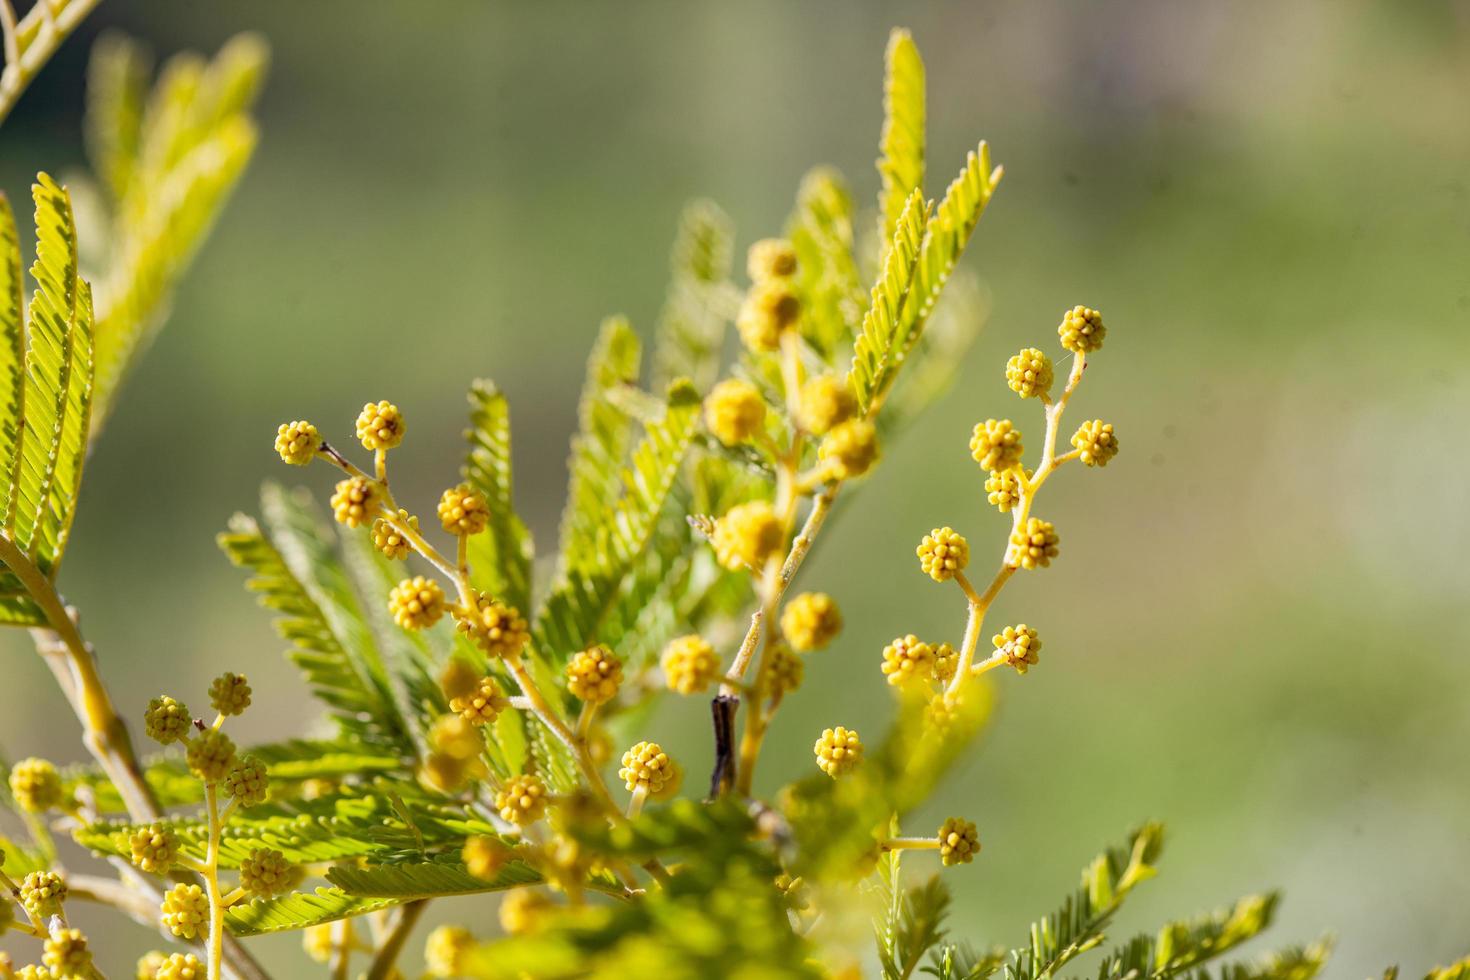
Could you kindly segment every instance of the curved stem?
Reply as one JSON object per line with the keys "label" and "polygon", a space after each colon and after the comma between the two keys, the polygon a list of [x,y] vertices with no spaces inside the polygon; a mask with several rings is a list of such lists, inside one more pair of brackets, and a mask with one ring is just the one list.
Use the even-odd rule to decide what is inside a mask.
{"label": "curved stem", "polygon": [[0,17],[0,27],[4,33],[5,66],[0,75],[0,122],[4,121],[25,89],[63,42],[101,0],[73,0],[57,12],[47,0],[39,0],[17,23],[11,3],[5,2]]}
{"label": "curved stem", "polygon": [[388,933],[379,944],[365,980],[385,980],[393,975],[396,962],[406,941],[427,907],[428,900],[424,899],[406,903],[401,909],[397,919]]}
{"label": "curved stem", "polygon": [[209,827],[204,877],[210,906],[210,920],[207,950],[207,975],[210,980],[220,980],[222,959],[225,903],[221,894],[218,877],[218,866],[222,828],[215,785],[209,783],[206,787],[206,799]]}

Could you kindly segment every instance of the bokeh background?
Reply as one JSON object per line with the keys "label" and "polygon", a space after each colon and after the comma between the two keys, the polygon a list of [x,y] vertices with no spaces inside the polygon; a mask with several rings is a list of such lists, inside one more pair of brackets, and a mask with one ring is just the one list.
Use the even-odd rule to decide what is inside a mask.
{"label": "bokeh background", "polygon": [[[1146,816],[1167,820],[1173,835],[1162,878],[1142,892],[1114,934],[1271,885],[1287,890],[1277,941],[1338,933],[1332,977],[1366,976],[1397,960],[1411,975],[1470,951],[1470,563],[1465,420],[1470,412],[1470,3],[1331,0],[1287,4],[853,3],[390,4],[107,0],[36,82],[0,135],[0,187],[20,199],[33,172],[79,166],[83,63],[92,38],[106,26],[142,35],[161,56],[259,28],[275,48],[260,151],[240,190],[177,298],[172,321],[127,388],[93,459],[64,579],[121,704],[138,708],[161,687],[196,692],[223,666],[249,670],[261,706],[243,720],[249,738],[308,730],[310,711],[269,627],[212,541],[232,511],[251,508],[260,480],[284,475],[269,446],[278,421],[306,416],[343,439],[363,401],[388,396],[405,408],[413,430],[397,469],[407,497],[427,500],[456,473],[467,383],[493,376],[514,403],[519,506],[543,544],[553,541],[584,354],[604,313],[624,311],[647,333],[661,304],[668,246],[684,200],[708,194],[734,215],[743,245],[779,229],[804,169],[822,161],[842,168],[860,200],[873,201],[883,45],[890,25],[911,27],[929,66],[931,195],[983,136],[1008,172],[965,260],[991,291],[992,316],[956,387],[896,446],[804,574],[843,603],[850,627],[779,721],[766,779],[803,771],[815,731],[887,712],[877,653],[895,633],[959,634],[963,606],[916,571],[913,545],[933,525],[963,529],[980,555],[999,550],[1006,523],[988,510],[965,440],[975,419],[1004,413],[1038,426],[1003,387],[1003,358],[1027,343],[1051,344],[1060,311],[1080,302],[1103,309],[1111,332],[1075,408],[1116,422],[1124,452],[1105,472],[1067,471],[1046,492],[1066,546],[1057,566],[1016,580],[993,616],[1040,625],[1047,643],[1039,669],[1003,680],[998,724],[916,825],[962,811],[982,826],[983,858],[950,879],[957,892],[956,933],[1015,946],[1097,849]],[[0,741],[11,754],[80,758],[72,720],[22,633],[1,636]],[[700,704],[658,717],[658,737],[702,757],[708,726]],[[141,929],[121,932],[113,968],[157,942]],[[294,942],[263,941],[266,961],[293,976]],[[325,470],[303,477],[325,493]]]}

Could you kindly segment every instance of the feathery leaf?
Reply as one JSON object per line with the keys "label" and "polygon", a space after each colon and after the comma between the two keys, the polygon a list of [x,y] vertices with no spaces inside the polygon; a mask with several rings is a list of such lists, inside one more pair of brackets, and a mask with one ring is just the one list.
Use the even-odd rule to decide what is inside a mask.
{"label": "feathery leaf", "polygon": [[891,32],[885,58],[884,112],[885,118],[880,140],[881,154],[877,165],[881,180],[879,199],[881,238],[886,253],[892,242],[909,198],[917,192],[922,200],[925,162],[925,70],[916,45],[907,30],[896,29]]}
{"label": "feathery leaf", "polygon": [[899,219],[879,277],[871,292],[871,301],[855,344],[851,373],[851,381],[860,406],[866,412],[897,363],[906,308],[911,300],[925,223],[928,219],[928,209],[919,190],[911,193]]}
{"label": "feathery leaf", "polygon": [[472,407],[469,429],[465,432],[470,446],[463,472],[469,484],[487,498],[491,516],[487,533],[476,535],[469,539],[469,558],[476,586],[490,594],[500,596],[520,610],[529,610],[531,601],[531,564],[534,550],[530,534],[514,510],[509,406],[504,395],[490,381],[478,380],[471,387],[469,398]]}

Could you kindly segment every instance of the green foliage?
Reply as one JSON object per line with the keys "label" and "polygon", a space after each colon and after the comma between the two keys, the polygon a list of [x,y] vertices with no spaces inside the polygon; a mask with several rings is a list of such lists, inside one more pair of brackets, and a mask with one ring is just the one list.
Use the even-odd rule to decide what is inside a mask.
{"label": "green foliage", "polygon": [[920,191],[916,190],[910,196],[896,223],[894,235],[887,250],[881,275],[872,290],[871,301],[855,346],[851,372],[852,383],[861,409],[866,412],[899,357],[904,309],[909,300],[928,212]]}
{"label": "green foliage", "polygon": [[879,196],[882,241],[886,252],[890,248],[912,195],[918,193],[922,201],[926,144],[925,70],[917,48],[908,30],[896,29],[891,33],[887,50],[884,95],[884,126],[881,134],[878,167],[882,185]]}
{"label": "green foliage", "polygon": [[105,266],[97,275],[99,289],[97,319],[97,429],[109,411],[125,372],[165,320],[172,293],[239,179],[254,150],[258,135],[250,112],[264,76],[269,54],[262,40],[252,34],[231,39],[209,63],[187,53],[168,61],[151,93],[146,92],[147,59],[132,41],[112,35],[96,46],[89,78],[86,126],[89,153],[102,190],[106,227],[97,229],[96,242],[105,245]]}
{"label": "green foliage", "polygon": [[698,199],[684,208],[670,261],[670,285],[658,326],[654,370],[654,385],[665,386],[676,378],[689,378],[700,392],[706,392],[718,376],[727,322],[738,301],[734,285],[730,281],[733,229],[730,218],[713,202]]}
{"label": "green foliage", "polygon": [[509,408],[505,397],[490,381],[477,381],[470,390],[471,416],[466,436],[470,444],[463,474],[471,486],[485,496],[490,506],[491,519],[488,533],[470,538],[470,563],[476,574],[476,586],[493,595],[501,596],[521,610],[529,610],[531,598],[531,564],[534,550],[530,534],[514,510],[512,487],[511,437]]}
{"label": "green foliage", "polygon": [[380,911],[404,903],[402,898],[367,898],[350,895],[337,888],[318,888],[309,893],[297,892],[273,899],[260,899],[231,906],[225,913],[225,923],[230,933],[239,937],[300,930],[330,922]]}
{"label": "green foliage", "polygon": [[827,362],[834,362],[852,343],[853,327],[862,315],[865,298],[854,250],[852,199],[840,175],[831,168],[821,166],[807,173],[800,186],[794,211],[787,222],[786,233],[798,257],[796,285],[804,313],[801,324],[804,337]]}

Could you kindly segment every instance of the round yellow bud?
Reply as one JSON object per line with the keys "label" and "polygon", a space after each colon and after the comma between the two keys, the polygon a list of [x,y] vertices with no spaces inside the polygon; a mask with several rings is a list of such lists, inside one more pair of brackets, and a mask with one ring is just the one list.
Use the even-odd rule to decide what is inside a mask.
{"label": "round yellow bud", "polygon": [[508,935],[517,936],[536,932],[545,920],[547,911],[556,907],[556,903],[540,889],[521,887],[506,892],[501,900],[498,911],[499,922],[503,931]]}
{"label": "round yellow bud", "polygon": [[803,429],[817,435],[824,435],[836,426],[854,417],[859,409],[856,398],[847,382],[828,373],[811,378],[801,389],[798,407],[798,421]]}
{"label": "round yellow bud", "polygon": [[1008,387],[1023,398],[1046,396],[1053,382],[1053,366],[1049,357],[1040,350],[1033,348],[1025,348],[1009,359],[1006,368],[1006,378]]}
{"label": "round yellow bud", "polygon": [[437,512],[443,528],[448,534],[470,536],[483,532],[489,525],[490,511],[486,497],[465,483],[444,491],[438,504]]}
{"label": "round yellow bud", "polygon": [[[153,950],[146,953],[137,961],[135,969],[135,980],[157,980],[160,968],[170,959],[169,955],[157,950]],[[0,977],[5,977],[4,973],[0,970]]]}
{"label": "round yellow bud", "polygon": [[819,768],[825,773],[834,778],[849,772],[859,764],[863,755],[863,745],[857,732],[840,726],[826,729],[813,746]]}
{"label": "round yellow bud", "polygon": [[244,675],[227,672],[214,679],[210,688],[210,701],[215,710],[224,716],[233,716],[241,714],[251,703],[251,690]]}
{"label": "round yellow bud", "polygon": [[365,449],[371,451],[391,449],[399,445],[403,439],[405,428],[403,417],[399,408],[385,400],[366,404],[356,421],[356,433]]}
{"label": "round yellow bud", "polygon": [[354,529],[372,518],[380,503],[380,490],[376,483],[361,477],[352,477],[337,484],[330,501],[336,521]]}
{"label": "round yellow bud", "polygon": [[64,792],[60,774],[52,763],[46,760],[32,757],[17,761],[10,772],[8,781],[11,794],[21,809],[33,813],[40,813],[58,806],[63,802]]}
{"label": "round yellow bud", "polygon": [[498,838],[485,835],[477,835],[469,838],[462,849],[462,858],[469,873],[475,877],[487,881],[494,880],[513,857],[513,849]]}
{"label": "round yellow bud", "polygon": [[661,662],[668,688],[683,695],[698,694],[717,678],[722,662],[713,647],[699,635],[692,634],[675,638],[667,646],[662,655]]}
{"label": "round yellow bud", "polygon": [[936,658],[934,649],[914,635],[910,634],[897,638],[884,649],[881,669],[891,686],[899,686],[918,680],[923,680],[933,676]]}
{"label": "round yellow bud", "polygon": [[972,822],[951,816],[944,821],[938,833],[940,859],[945,867],[971,862],[980,849],[977,826]]}
{"label": "round yellow bud", "polygon": [[315,426],[305,420],[279,425],[275,443],[275,449],[285,463],[292,465],[307,465],[312,461],[318,448],[321,444],[321,439]]}
{"label": "round yellow bud", "polygon": [[1011,532],[1006,563],[1012,567],[1031,569],[1039,567],[1048,567],[1052,559],[1059,554],[1059,538],[1052,523],[1033,517],[1027,520],[1025,527]]}
{"label": "round yellow bud", "polygon": [[597,705],[611,700],[617,693],[622,677],[622,663],[608,647],[599,644],[577,653],[570,661],[566,669],[568,689],[573,696],[587,703]]}
{"label": "round yellow bud", "polygon": [[1080,354],[1090,353],[1101,348],[1106,332],[1101,315],[1098,311],[1079,305],[1066,313],[1058,329],[1061,344],[1065,349]]}
{"label": "round yellow bud", "polygon": [[505,658],[518,656],[530,640],[527,622],[516,608],[499,602],[482,593],[475,593],[473,609],[457,606],[452,609],[458,631],[465,634],[476,646],[489,656]]}
{"label": "round yellow bud", "polygon": [[754,282],[763,282],[774,279],[785,279],[795,274],[797,267],[797,256],[792,243],[784,239],[768,238],[756,242],[750,247],[747,257],[747,269],[750,279]]}
{"label": "round yellow bud", "polygon": [[60,928],[52,931],[44,941],[42,962],[49,972],[50,977],[68,980],[92,976],[92,955],[83,932],[75,928]]}
{"label": "round yellow bud", "polygon": [[160,823],[136,830],[129,837],[130,856],[132,863],[144,871],[153,874],[167,874],[172,867],[179,853],[179,843],[173,831]]}
{"label": "round yellow bud", "polygon": [[[990,474],[986,480],[985,487],[988,502],[1003,513],[1008,513],[1021,501],[1022,491],[1020,478],[1015,468],[1012,468]],[[1025,478],[1029,481],[1032,475],[1032,470],[1024,470]]]}
{"label": "round yellow bud", "polygon": [[804,679],[804,661],[785,643],[777,643],[771,648],[766,681],[772,697],[778,700],[798,689]]}
{"label": "round yellow bud", "polygon": [[989,419],[975,426],[970,443],[971,455],[982,468],[993,473],[1003,471],[1019,464],[1024,451],[1020,432],[1014,428],[1010,420]]}
{"label": "round yellow bud", "polygon": [[[451,701],[450,707],[459,713],[444,714],[435,720],[429,733],[429,743],[436,752],[458,760],[470,760],[478,756],[485,748],[484,736],[478,729],[498,714],[502,706],[495,706],[495,700],[499,693],[499,685],[495,684],[489,698],[476,687],[476,693],[464,695]],[[484,699],[485,705],[476,708],[475,702]]]}
{"label": "round yellow bud", "polygon": [[394,622],[406,630],[419,630],[431,627],[442,617],[446,607],[445,593],[436,580],[419,575],[401,582],[390,591],[389,606]]}
{"label": "round yellow bud", "polygon": [[717,522],[711,540],[718,562],[729,570],[749,569],[758,572],[783,543],[783,530],[770,504],[764,501],[753,501],[733,507]]}
{"label": "round yellow bud", "polygon": [[426,940],[425,955],[426,968],[430,976],[444,978],[459,976],[463,971],[465,957],[473,947],[475,941],[472,933],[463,927],[455,925],[442,925],[433,930]]}
{"label": "round yellow bud", "polygon": [[510,705],[509,699],[504,695],[498,682],[494,677],[487,675],[481,678],[475,690],[471,693],[451,700],[450,708],[471,725],[477,727],[493,722],[500,712]]}
{"label": "round yellow bud", "polygon": [[[412,543],[388,518],[379,517],[372,523],[371,536],[375,549],[391,560],[403,560],[412,552]],[[417,531],[419,526],[417,517],[411,515],[405,510],[400,509],[397,513],[398,521]]]}
{"label": "round yellow bud", "polygon": [[168,696],[160,696],[150,700],[145,712],[145,731],[148,736],[165,745],[184,739],[192,727],[192,719],[185,705]]}
{"label": "round yellow bud", "polygon": [[258,897],[270,897],[290,891],[296,880],[297,870],[280,851],[267,848],[254,848],[240,864],[240,885],[248,894]]}
{"label": "round yellow bud", "polygon": [[471,694],[480,686],[481,672],[466,659],[452,655],[439,674],[438,681],[441,690],[446,698],[450,700]]}
{"label": "round yellow bud", "polygon": [[737,318],[737,329],[745,346],[753,352],[768,352],[779,349],[781,334],[794,326],[800,313],[800,303],[787,282],[780,280],[768,280],[754,284],[745,299]]}
{"label": "round yellow bud", "polygon": [[43,920],[62,911],[63,904],[67,900],[68,890],[66,883],[59,875],[48,871],[38,871],[27,874],[20,884],[20,901],[30,916]]}
{"label": "round yellow bud", "polygon": [[533,774],[513,775],[505,781],[495,795],[494,805],[502,819],[519,826],[528,825],[540,819],[545,813],[549,800],[547,787],[539,777]]}
{"label": "round yellow bud", "polygon": [[1084,423],[1071,438],[1071,443],[1079,452],[1079,460],[1089,467],[1105,466],[1117,453],[1119,448],[1112,424],[1096,419]]}
{"label": "round yellow bud", "polygon": [[165,893],[161,908],[163,925],[175,936],[186,939],[193,939],[208,932],[209,912],[209,899],[202,888],[195,884],[177,884]]}
{"label": "round yellow bud", "polygon": [[916,550],[923,572],[937,582],[948,581],[967,566],[969,555],[968,541],[951,527],[935,528],[925,536]]}
{"label": "round yellow bud", "polygon": [[630,793],[642,788],[651,796],[671,794],[676,788],[683,775],[677,766],[656,742],[641,741],[623,753],[619,775]]}
{"label": "round yellow bud", "polygon": [[241,807],[246,808],[256,806],[266,801],[269,795],[268,769],[263,761],[251,755],[245,755],[230,769],[224,780],[224,789],[227,795],[238,802]]}
{"label": "round yellow bud", "polygon": [[303,930],[302,941],[303,948],[309,958],[316,962],[325,964],[329,962],[334,952],[336,944],[333,934],[335,923],[326,923],[321,925],[310,926]]}
{"label": "round yellow bud", "polygon": [[193,953],[175,953],[163,958],[151,980],[205,980],[207,973],[206,965]]}
{"label": "round yellow bud", "polygon": [[840,632],[844,623],[841,614],[834,600],[826,593],[803,593],[790,600],[786,605],[781,618],[782,632],[795,651],[808,652],[826,647]]}
{"label": "round yellow bud", "polygon": [[1002,632],[992,636],[992,643],[998,652],[1004,656],[1008,665],[1013,667],[1019,674],[1025,674],[1030,666],[1038,663],[1041,642],[1035,629],[1022,623],[1014,626],[1006,626]]}
{"label": "round yellow bud", "polygon": [[186,747],[186,762],[190,770],[206,784],[214,784],[224,780],[236,764],[236,747],[232,740],[221,731],[209,728],[198,734]]}
{"label": "round yellow bud", "polygon": [[706,424],[712,434],[723,444],[732,446],[751,440],[759,434],[765,421],[766,405],[758,389],[748,381],[733,378],[722,381],[713,388],[703,404]]}
{"label": "round yellow bud", "polygon": [[854,418],[833,427],[824,438],[819,447],[818,458],[826,462],[828,472],[832,478],[843,480],[863,475],[873,466],[879,455],[876,430],[873,424],[867,420]]}
{"label": "round yellow bud", "polygon": [[941,684],[947,684],[954,678],[958,665],[959,658],[958,653],[950,643],[942,643],[934,649],[933,677]]}

